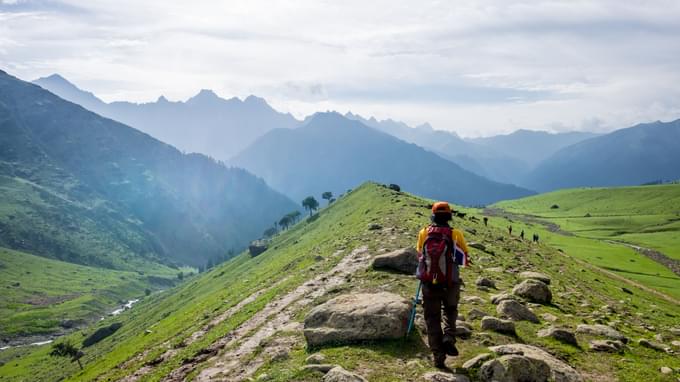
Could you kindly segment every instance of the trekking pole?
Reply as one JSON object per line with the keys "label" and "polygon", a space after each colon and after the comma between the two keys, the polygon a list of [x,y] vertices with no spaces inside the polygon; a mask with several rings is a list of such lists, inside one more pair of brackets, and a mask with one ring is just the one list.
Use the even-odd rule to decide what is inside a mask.
{"label": "trekking pole", "polygon": [[413,326],[416,314],[416,308],[419,301],[419,297],[421,289],[422,283],[422,281],[419,281],[415,296],[413,300],[412,311],[411,309],[407,330],[406,337],[408,337]]}

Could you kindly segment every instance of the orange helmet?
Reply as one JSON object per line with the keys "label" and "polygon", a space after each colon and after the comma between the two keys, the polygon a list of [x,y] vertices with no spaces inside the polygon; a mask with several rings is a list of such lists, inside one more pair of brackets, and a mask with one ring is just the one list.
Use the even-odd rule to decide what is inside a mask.
{"label": "orange helmet", "polygon": [[446,213],[451,214],[452,211],[450,205],[446,202],[437,202],[432,205],[432,212],[433,214],[442,213]]}

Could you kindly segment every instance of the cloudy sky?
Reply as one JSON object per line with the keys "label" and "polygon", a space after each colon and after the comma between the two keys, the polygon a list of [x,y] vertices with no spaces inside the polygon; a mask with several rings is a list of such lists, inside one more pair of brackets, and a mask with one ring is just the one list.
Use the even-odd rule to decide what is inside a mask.
{"label": "cloudy sky", "polygon": [[414,125],[429,121],[435,128],[453,130],[464,136],[484,136],[524,128],[556,131],[575,130],[607,131],[641,122],[680,119],[680,1],[504,1],[394,1],[272,1],[66,0],[0,0],[0,68],[27,81],[56,72],[105,100],[154,101],[161,93],[171,100],[183,100],[208,87],[223,97],[257,95],[265,98],[278,109],[301,117],[319,110],[351,111],[367,116],[398,119]]}

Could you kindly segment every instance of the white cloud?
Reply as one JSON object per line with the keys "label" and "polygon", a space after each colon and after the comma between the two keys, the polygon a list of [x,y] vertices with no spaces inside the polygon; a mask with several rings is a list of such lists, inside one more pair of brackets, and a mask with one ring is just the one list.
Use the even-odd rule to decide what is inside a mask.
{"label": "white cloud", "polygon": [[589,1],[458,1],[454,2],[393,0],[365,1],[176,1],[21,1],[13,4],[3,0],[0,10],[0,66],[26,80],[57,72],[105,99],[154,100],[162,93],[172,99],[185,99],[202,88],[212,88],[220,94],[242,96],[253,93],[266,98],[282,110],[301,116],[319,110],[334,109],[403,120],[414,125],[429,120],[435,128],[452,129],[464,135],[487,135],[522,128],[545,129],[614,129],[643,121],[680,118],[680,73],[676,65],[680,60],[680,3],[672,0],[651,2]]}

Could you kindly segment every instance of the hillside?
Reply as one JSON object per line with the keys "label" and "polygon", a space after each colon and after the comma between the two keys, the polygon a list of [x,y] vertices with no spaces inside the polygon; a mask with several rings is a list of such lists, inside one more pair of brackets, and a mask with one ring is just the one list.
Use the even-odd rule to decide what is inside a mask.
{"label": "hillside", "polygon": [[[579,240],[597,247],[589,259],[593,263],[623,273],[644,283],[661,289],[680,298],[680,184],[609,188],[567,189],[516,200],[501,202],[493,206],[535,222],[549,222],[560,228],[552,230],[559,235],[546,233],[546,239],[573,245]],[[579,238],[560,238],[559,232],[574,235]],[[636,251],[649,257],[640,259]]]}
{"label": "hillside", "polygon": [[[302,222],[274,238],[268,250],[254,259],[246,253],[161,295],[152,295],[119,317],[98,323],[97,328],[120,322],[124,325],[115,334],[84,350],[83,371],[70,361],[48,357],[49,346],[33,349],[14,349],[0,353],[0,381],[25,380],[29,375],[35,380],[96,380],[155,381],[206,380],[210,377],[238,382],[250,377],[276,381],[318,381],[321,374],[305,367],[307,356],[324,357],[327,364],[338,364],[373,381],[418,380],[433,370],[419,329],[409,338],[307,348],[302,332],[303,322],[312,308],[336,296],[390,291],[410,300],[417,284],[412,276],[372,269],[370,260],[378,254],[413,245],[418,230],[428,222],[427,200],[366,183],[320,212],[319,218]],[[462,270],[466,283],[460,310],[471,330],[471,336],[459,339],[460,357],[448,361],[457,373],[468,373],[473,381],[479,380],[478,366],[465,369],[461,365],[478,354],[489,353],[488,346],[520,342],[541,348],[577,369],[582,380],[675,381],[675,376],[660,373],[660,367],[677,367],[677,356],[647,347],[636,339],[652,340],[659,333],[664,343],[671,340],[680,312],[679,305],[561,252],[549,246],[510,238],[502,231],[470,219],[456,220],[455,225],[464,230],[468,241],[484,244],[485,250],[472,249],[473,266]],[[538,323],[516,321],[516,337],[481,329],[476,309],[495,316],[496,306],[489,301],[490,296],[509,289],[519,281],[519,271],[536,270],[548,275],[553,296],[552,304],[528,304],[540,318]],[[594,352],[587,343],[599,336],[577,331],[578,346],[564,344],[554,339],[538,336],[536,331],[555,325],[573,331],[578,324],[609,324],[630,340],[619,352]],[[493,280],[498,290],[474,286],[478,275]],[[68,337],[77,344],[96,329],[91,328]]]}
{"label": "hillside", "polygon": [[201,155],[184,155],[176,149],[132,128],[102,117],[61,99],[39,87],[19,80],[3,72],[0,76],[0,125],[3,133],[0,137],[0,191],[3,201],[0,211],[1,245],[33,254],[81,264],[120,269],[139,270],[149,263],[184,264],[199,266],[214,257],[225,258],[229,251],[242,248],[282,215],[298,207],[291,201],[269,188],[263,181],[240,169],[229,168]]}
{"label": "hillside", "polygon": [[491,203],[495,201],[529,195],[530,191],[510,185],[497,183],[471,173],[431,152],[370,128],[357,121],[350,120],[336,113],[318,113],[304,125],[294,130],[278,129],[267,133],[230,162],[263,177],[268,184],[297,200],[326,191],[331,191],[337,195],[367,180],[398,184],[405,190],[430,197],[455,200],[467,205]]}
{"label": "hillside", "polygon": [[619,130],[566,147],[545,160],[527,177],[525,184],[535,190],[546,191],[564,188],[587,186],[598,187],[636,185],[662,180],[675,180],[680,178],[680,151],[676,149],[680,138],[680,119],[672,122],[658,122],[637,125],[629,128]]}
{"label": "hillside", "polygon": [[55,74],[50,76],[38,79],[33,82],[66,100],[76,103],[93,112],[126,124],[142,131],[185,152],[194,152],[208,155],[219,160],[226,160],[242,150],[264,133],[275,128],[292,128],[298,126],[299,122],[289,114],[280,113],[270,107],[264,99],[252,95],[242,100],[237,98],[223,99],[211,91],[205,89],[186,101],[171,102],[161,95],[156,102],[141,103],[119,102],[105,103],[89,92],[83,91],[59,75]]}

